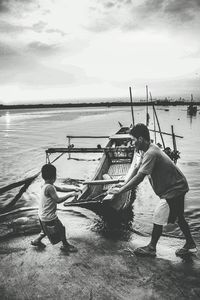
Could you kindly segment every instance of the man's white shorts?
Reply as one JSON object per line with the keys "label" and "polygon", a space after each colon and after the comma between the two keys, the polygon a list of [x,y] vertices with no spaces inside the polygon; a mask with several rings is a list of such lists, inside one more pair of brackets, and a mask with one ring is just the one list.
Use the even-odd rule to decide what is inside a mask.
{"label": "man's white shorts", "polygon": [[167,225],[168,223],[169,213],[170,211],[169,206],[166,200],[161,198],[158,204],[155,209],[153,217],[153,223],[159,225]]}

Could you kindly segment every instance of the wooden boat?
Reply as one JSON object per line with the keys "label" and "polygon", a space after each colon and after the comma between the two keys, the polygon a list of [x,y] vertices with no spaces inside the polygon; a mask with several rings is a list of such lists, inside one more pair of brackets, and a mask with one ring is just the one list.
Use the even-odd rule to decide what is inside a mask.
{"label": "wooden boat", "polygon": [[[96,148],[75,148],[70,142],[72,136],[68,136],[68,148],[50,148],[46,150],[46,163],[52,163],[65,153],[69,153],[69,158],[72,153],[80,153],[84,152],[93,153],[103,153],[102,157],[100,161],[99,166],[94,176],[91,181],[85,183],[82,194],[76,199],[74,199],[70,202],[66,201],[65,206],[76,206],[86,208],[105,216],[106,214],[109,218],[112,212],[119,213],[129,211],[135,198],[135,191],[128,191],[120,195],[107,195],[107,190],[114,184],[123,180],[132,165],[134,168],[135,161],[134,148],[131,144],[131,137],[129,134],[129,127],[124,127],[119,121],[120,128],[117,133],[110,137],[105,136],[110,139],[106,147],[102,148],[99,144]],[[154,132],[154,134],[159,133],[162,141],[163,149],[175,163],[179,157],[179,152],[176,147],[175,137],[183,138],[181,136],[175,135],[172,126],[172,133],[162,132],[160,126],[154,105],[152,105],[155,118],[153,119],[157,121],[159,131],[156,130],[155,125],[153,130],[149,128],[149,130]],[[4,187],[0,188],[0,195],[14,188],[22,186],[16,196],[2,207],[0,207],[0,212],[5,213],[9,211],[10,207],[14,206],[32,182],[37,178],[40,173],[40,171],[33,176],[8,185]],[[166,147],[163,139],[163,134],[170,135],[172,136],[173,144],[173,151],[168,147]],[[130,89],[132,120],[134,125],[134,117],[133,112],[131,87]],[[50,155],[53,153],[60,153],[53,161],[50,161]],[[147,125],[148,127],[149,115],[147,109]],[[106,138],[103,136],[95,136],[95,138]],[[84,136],[85,138],[90,138],[90,136]],[[82,139],[82,136],[75,136]],[[147,90],[147,96],[148,94],[148,88]]]}
{"label": "wooden boat", "polygon": [[[135,198],[135,191],[131,190],[119,195],[107,195],[108,189],[114,184],[118,183],[124,179],[130,167],[134,167],[135,163],[137,163],[137,155],[134,155],[134,148],[131,144],[131,137],[129,134],[130,127],[123,127],[119,121],[120,128],[115,135],[109,137],[109,141],[105,148],[98,147],[94,148],[75,148],[71,145],[70,141],[72,137],[82,138],[81,136],[68,136],[68,148],[51,148],[46,150],[46,157],[47,155],[46,163],[51,163],[48,156],[54,153],[61,153],[58,158],[64,153],[69,153],[69,157],[73,153],[83,153],[81,152],[95,153],[102,152],[103,154],[96,172],[92,180],[86,182],[82,193],[78,198],[71,201],[66,201],[64,205],[68,207],[71,206],[75,206],[89,209],[105,217],[104,215],[111,216],[113,212],[119,214],[128,211],[132,205]],[[179,157],[179,153],[176,148],[175,137],[182,137],[174,134],[172,125],[172,133],[161,132],[160,125],[159,127],[159,131],[148,129],[151,131],[160,133],[164,150],[175,163]],[[172,136],[174,149],[173,151],[168,147],[166,147],[162,136],[164,134]],[[154,106],[153,107],[157,120],[157,115]],[[91,138],[88,136],[82,136],[83,138]],[[106,137],[104,136],[97,137],[96,135],[95,138]],[[157,121],[159,126],[158,119]]]}
{"label": "wooden boat", "polygon": [[191,101],[188,107],[187,108],[187,114],[192,115],[190,116],[196,115],[197,111],[197,107],[198,106],[194,105],[193,100],[193,96],[191,93]]}
{"label": "wooden boat", "polygon": [[[95,174],[91,181],[84,182],[83,192],[78,198],[64,204],[66,206],[76,206],[89,209],[101,215],[109,214],[114,211],[118,213],[126,210],[130,208],[134,200],[134,192],[130,191],[126,192],[119,196],[115,195],[107,195],[106,192],[112,185],[122,181],[130,168],[134,152],[134,148],[131,144],[131,137],[128,132],[130,128],[126,127],[121,127],[117,133],[110,137],[106,147],[104,148],[87,148],[87,152],[102,152],[103,154]],[[47,156],[52,153],[65,151],[63,152],[73,153],[82,152],[83,149],[69,147],[65,149],[52,148],[47,150],[46,151]]]}
{"label": "wooden boat", "polygon": [[191,104],[187,107],[187,113],[190,115],[196,115],[197,111],[197,106],[193,105],[193,103],[189,103]]}

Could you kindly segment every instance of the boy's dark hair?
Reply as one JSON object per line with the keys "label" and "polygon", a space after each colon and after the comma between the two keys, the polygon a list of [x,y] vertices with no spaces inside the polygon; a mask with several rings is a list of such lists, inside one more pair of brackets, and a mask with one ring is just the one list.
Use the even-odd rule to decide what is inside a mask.
{"label": "boy's dark hair", "polygon": [[150,141],[150,136],[149,131],[147,127],[147,126],[142,123],[139,123],[135,125],[134,124],[133,128],[131,128],[129,133],[136,138],[139,138],[140,136],[144,138],[145,140]]}
{"label": "boy's dark hair", "polygon": [[43,166],[41,170],[42,174],[42,178],[45,180],[48,180],[56,178],[56,170],[55,166],[54,166],[50,164],[47,164],[43,165]]}

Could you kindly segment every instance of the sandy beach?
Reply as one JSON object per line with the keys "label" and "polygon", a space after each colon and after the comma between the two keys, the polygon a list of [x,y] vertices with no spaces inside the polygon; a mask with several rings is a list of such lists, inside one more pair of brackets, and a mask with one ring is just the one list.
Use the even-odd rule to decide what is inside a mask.
{"label": "sandy beach", "polygon": [[81,232],[79,227],[73,228],[73,224],[69,224],[63,213],[58,215],[67,228],[71,243],[78,247],[78,253],[74,253],[67,255],[60,251],[60,244],[52,245],[45,237],[44,241],[46,245],[46,249],[38,249],[30,245],[31,240],[37,235],[23,235],[2,240],[0,246],[0,255],[1,259],[0,266],[0,289],[1,299],[101,299],[196,299],[200,299],[200,265],[199,254],[192,257],[189,261],[185,261],[175,256],[175,250],[183,244],[183,240],[174,238],[162,237],[157,250],[157,258],[152,258],[136,257],[131,250],[148,242],[149,238],[132,233],[130,240],[126,241],[122,239],[111,239],[101,234],[94,233],[89,226],[82,226]]}

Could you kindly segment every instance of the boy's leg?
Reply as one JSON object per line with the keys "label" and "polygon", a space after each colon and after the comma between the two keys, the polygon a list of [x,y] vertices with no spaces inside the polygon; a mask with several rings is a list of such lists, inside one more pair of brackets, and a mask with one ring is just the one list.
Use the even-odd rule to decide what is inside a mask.
{"label": "boy's leg", "polygon": [[31,245],[36,246],[45,247],[47,246],[40,241],[47,235],[44,233],[44,231],[43,226],[41,221],[39,220],[41,228],[41,231],[39,235],[35,240],[31,241]]}
{"label": "boy's leg", "polygon": [[60,220],[58,220],[60,228],[61,234],[61,240],[63,244],[60,248],[62,251],[67,252],[77,252],[78,250],[75,246],[71,245],[67,240],[66,235],[66,230],[62,223],[61,224]]}

